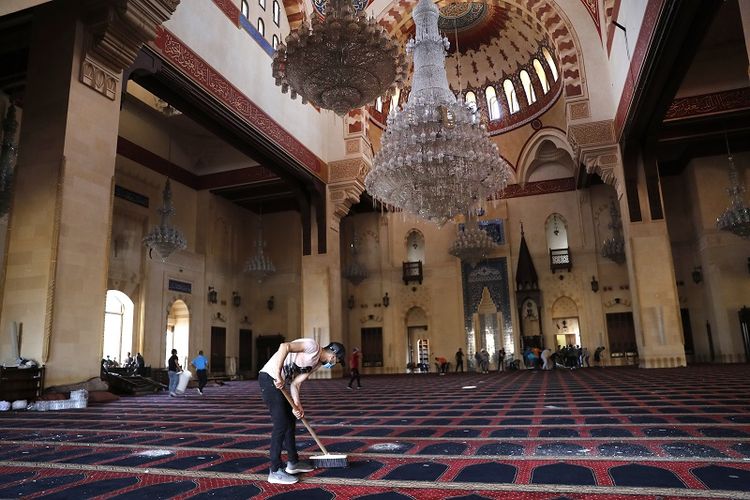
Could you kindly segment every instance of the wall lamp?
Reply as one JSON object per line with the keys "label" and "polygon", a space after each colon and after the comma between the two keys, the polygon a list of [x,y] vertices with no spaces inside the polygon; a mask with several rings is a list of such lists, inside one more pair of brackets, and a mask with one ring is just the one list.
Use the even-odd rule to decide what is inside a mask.
{"label": "wall lamp", "polygon": [[382,299],[382,303],[384,307],[388,307],[390,303],[390,299],[388,293],[389,292],[386,292]]}
{"label": "wall lamp", "polygon": [[266,304],[269,311],[271,311],[273,310],[275,305],[275,301],[274,296],[270,296],[268,300],[267,299],[267,304]]}
{"label": "wall lamp", "polygon": [[209,286],[208,289],[208,302],[212,304],[216,304],[218,301],[218,293],[213,286]]}
{"label": "wall lamp", "polygon": [[347,300],[347,306],[350,310],[354,308],[355,306],[355,297],[352,295],[351,294]]}
{"label": "wall lamp", "polygon": [[599,282],[597,281],[595,276],[592,276],[591,283],[590,281],[592,293],[593,292],[596,293],[599,289]]}
{"label": "wall lamp", "polygon": [[696,266],[692,272],[691,274],[693,282],[696,284],[702,283],[703,279],[702,270],[702,266]]}
{"label": "wall lamp", "polygon": [[233,291],[232,294],[232,302],[235,307],[239,307],[241,304],[241,297],[237,291]]}

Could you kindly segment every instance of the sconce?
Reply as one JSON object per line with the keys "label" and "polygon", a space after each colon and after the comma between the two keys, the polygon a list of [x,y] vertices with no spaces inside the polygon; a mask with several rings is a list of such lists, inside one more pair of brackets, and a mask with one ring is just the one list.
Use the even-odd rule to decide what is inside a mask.
{"label": "sconce", "polygon": [[691,275],[693,280],[695,284],[697,284],[701,283],[703,279],[702,272],[702,266],[696,266],[692,272]]}
{"label": "sconce", "polygon": [[388,295],[388,292],[386,292],[382,299],[382,303],[384,307],[388,307],[390,303],[390,299]]}
{"label": "sconce", "polygon": [[233,291],[232,294],[232,302],[235,307],[239,307],[241,304],[241,297],[237,291]]}
{"label": "sconce", "polygon": [[218,293],[213,286],[209,286],[208,289],[208,302],[212,304],[216,304],[218,301]]}
{"label": "sconce", "polygon": [[274,296],[270,296],[270,297],[267,301],[267,307],[269,311],[272,311],[274,308],[275,303],[274,298]]}
{"label": "sconce", "polygon": [[347,300],[347,306],[349,309],[353,309],[355,306],[355,299],[353,295],[350,295],[348,299]]}
{"label": "sconce", "polygon": [[595,276],[592,276],[591,283],[591,289],[594,293],[598,292],[599,288],[599,282],[596,280]]}

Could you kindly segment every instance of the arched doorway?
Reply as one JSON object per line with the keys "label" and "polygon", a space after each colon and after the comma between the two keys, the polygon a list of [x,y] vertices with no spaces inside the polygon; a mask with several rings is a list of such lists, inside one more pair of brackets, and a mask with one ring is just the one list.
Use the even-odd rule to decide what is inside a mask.
{"label": "arched doorway", "polygon": [[176,349],[180,362],[183,367],[187,366],[189,352],[189,325],[190,315],[189,310],[185,302],[181,300],[177,300],[171,305],[167,318],[167,322],[165,336],[165,366],[171,354],[172,349]]}
{"label": "arched doorway", "polygon": [[407,369],[412,371],[421,372],[428,372],[430,364],[430,341],[428,333],[428,327],[427,316],[424,310],[419,307],[413,307],[406,313],[407,341]]}
{"label": "arched doorway", "polygon": [[110,290],[106,292],[105,315],[102,350],[102,359],[108,357],[122,366],[132,349],[133,335],[133,324],[134,302],[125,294],[117,290]]}
{"label": "arched doorway", "polygon": [[578,312],[577,306],[573,300],[566,295],[557,299],[552,306],[552,318],[554,322],[554,341],[553,348],[581,345],[580,330]]}

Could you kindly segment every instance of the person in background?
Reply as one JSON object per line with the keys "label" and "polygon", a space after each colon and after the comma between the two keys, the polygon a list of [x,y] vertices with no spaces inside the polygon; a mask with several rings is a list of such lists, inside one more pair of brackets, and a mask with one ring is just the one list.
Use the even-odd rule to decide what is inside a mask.
{"label": "person in background", "polygon": [[602,352],[606,349],[602,346],[598,346],[600,347],[597,347],[594,353],[594,363],[595,367],[600,367]]}
{"label": "person in background", "polygon": [[178,385],[179,379],[179,374],[182,370],[177,355],[177,350],[172,348],[171,352],[171,356],[168,361],[169,392],[170,397],[177,397],[176,390]]}
{"label": "person in background", "polygon": [[198,391],[200,395],[203,395],[203,390],[207,383],[207,373],[208,361],[204,354],[202,350],[199,350],[198,356],[191,361],[191,365],[196,369],[198,380]]}
{"label": "person in background", "polygon": [[140,352],[138,352],[135,357],[135,371],[137,375],[141,375],[141,376],[145,375],[145,362],[143,357]]}
{"label": "person in background", "polygon": [[497,351],[497,360],[498,372],[506,371],[505,370],[505,359],[506,355],[504,347]]}
{"label": "person in background", "polygon": [[[288,342],[281,343],[277,351],[259,371],[258,381],[262,398],[269,410],[273,426],[271,434],[270,453],[271,463],[268,482],[278,484],[292,484],[299,481],[294,474],[313,471],[314,467],[310,462],[299,459],[296,447],[296,418],[305,417],[300,398],[300,386],[311,374],[322,367],[329,369],[345,357],[345,348],[341,343],[332,342],[323,348],[313,339],[303,338]],[[293,407],[281,391],[288,384]],[[281,454],[282,448],[286,449],[288,462],[282,467]]]}
{"label": "person in background", "polygon": [[438,366],[440,375],[445,375],[448,369],[448,362],[446,358],[442,357],[435,357],[435,360]]}
{"label": "person in background", "polygon": [[353,383],[356,379],[357,383],[357,388],[361,389],[361,385],[359,369],[360,359],[360,354],[358,348],[354,347],[350,356],[349,361],[350,374],[351,374],[348,386],[349,389],[353,389],[352,388]]}
{"label": "person in background", "polygon": [[541,359],[543,363],[542,370],[550,370],[554,367],[554,363],[551,360],[552,350],[546,347],[541,353]]}
{"label": "person in background", "polygon": [[463,360],[464,354],[462,350],[463,349],[459,347],[457,353],[456,351],[455,357],[456,365],[455,372],[461,371],[462,373],[464,370],[464,365]]}

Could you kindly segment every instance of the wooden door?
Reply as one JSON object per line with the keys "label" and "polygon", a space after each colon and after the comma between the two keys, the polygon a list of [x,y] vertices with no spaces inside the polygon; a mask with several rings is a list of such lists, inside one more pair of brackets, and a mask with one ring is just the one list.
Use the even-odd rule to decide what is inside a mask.
{"label": "wooden door", "polygon": [[213,373],[226,373],[226,368],[225,364],[226,356],[226,328],[222,327],[211,327],[211,344],[210,367],[210,371]]}
{"label": "wooden door", "polygon": [[252,330],[246,329],[239,329],[239,372],[250,372],[252,369]]}
{"label": "wooden door", "polygon": [[255,342],[256,346],[256,370],[260,371],[266,363],[276,352],[283,341],[284,343],[284,337],[281,335],[262,335],[257,337]]}

